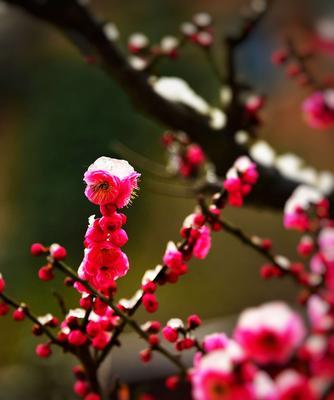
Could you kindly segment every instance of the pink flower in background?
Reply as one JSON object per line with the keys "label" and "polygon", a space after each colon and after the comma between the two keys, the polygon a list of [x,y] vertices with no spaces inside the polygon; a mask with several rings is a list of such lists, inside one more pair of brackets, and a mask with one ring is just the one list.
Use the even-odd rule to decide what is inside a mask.
{"label": "pink flower in background", "polygon": [[233,340],[229,340],[227,346],[223,349],[215,350],[205,355],[199,359],[195,357],[196,365],[191,374],[192,390],[194,400],[248,400],[255,399],[251,380],[247,381],[240,380],[235,372],[235,368],[244,360],[243,350]]}
{"label": "pink flower in background", "polygon": [[318,238],[318,252],[311,258],[310,265],[311,270],[316,274],[323,275],[326,285],[330,290],[334,290],[334,228],[330,227],[324,227],[320,232]]}
{"label": "pink flower in background", "polygon": [[318,239],[318,243],[321,253],[327,262],[334,262],[334,228],[330,227],[326,227],[328,228],[323,228],[320,233]]}
{"label": "pink flower in background", "polygon": [[182,253],[178,250],[174,242],[170,241],[169,243],[168,241],[167,247],[165,253],[163,257],[163,261],[167,266],[173,270],[178,271],[179,269],[183,264],[183,257]]}
{"label": "pink flower in background", "polygon": [[305,335],[305,329],[301,318],[282,302],[271,302],[258,307],[247,309],[240,315],[234,336],[236,340],[242,347],[248,356],[255,361],[261,364],[274,363],[282,363],[288,360]]}
{"label": "pink flower in background", "polygon": [[206,352],[210,352],[214,350],[220,349],[224,349],[227,345],[229,341],[229,338],[223,333],[214,333],[204,337],[203,342],[203,347]]}
{"label": "pink flower in background", "polygon": [[211,233],[210,229],[206,226],[202,226],[202,227],[198,229],[199,235],[194,246],[193,253],[194,257],[198,258],[199,259],[204,259],[207,255],[210,250],[211,246]]}
{"label": "pink flower in background", "polygon": [[199,145],[195,144],[190,144],[192,145],[189,145],[186,151],[186,155],[185,156],[187,160],[190,164],[194,166],[198,166],[204,163],[205,159],[205,155],[202,149]]}
{"label": "pink flower in background", "polygon": [[115,159],[107,157],[99,157],[94,163],[90,165],[84,176],[84,180],[87,185],[85,192],[86,196],[92,203],[103,206],[107,204],[112,204],[119,208],[126,206],[130,201],[134,191],[138,188],[138,179],[140,175],[133,168],[127,161]]}
{"label": "pink flower in background", "polygon": [[334,90],[327,90],[323,92],[319,91],[314,93],[303,102],[302,108],[306,121],[310,127],[323,130],[334,126]]}
{"label": "pink flower in background", "polygon": [[292,400],[296,399],[309,400],[315,400],[319,397],[315,393],[308,378],[292,369],[288,369],[279,374],[276,380],[276,388],[279,400]]}
{"label": "pink flower in background", "polygon": [[325,301],[318,295],[313,295],[308,299],[307,306],[308,317],[312,327],[316,331],[322,331],[326,329],[330,325],[328,325],[331,320],[328,313],[329,313],[330,308],[329,304]]}
{"label": "pink flower in background", "polygon": [[324,197],[322,193],[318,190],[310,186],[304,185],[299,185],[294,191],[290,197],[285,204],[284,211],[284,227],[287,229],[292,229],[304,232],[309,229],[311,220],[309,214],[311,210],[318,205],[320,205],[323,203]]}
{"label": "pink flower in background", "polygon": [[225,180],[223,184],[224,188],[228,193],[228,200],[229,204],[233,206],[240,207],[243,205],[243,198],[249,194],[252,189],[253,185],[255,185],[258,179],[258,174],[256,164],[251,161],[247,156],[240,156],[235,162],[232,168],[227,172]]}

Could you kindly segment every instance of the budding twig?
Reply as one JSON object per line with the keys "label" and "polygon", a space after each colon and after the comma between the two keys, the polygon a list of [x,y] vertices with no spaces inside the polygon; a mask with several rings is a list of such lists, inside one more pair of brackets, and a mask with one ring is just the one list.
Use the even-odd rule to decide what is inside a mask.
{"label": "budding twig", "polygon": [[45,335],[48,336],[52,343],[59,345],[59,346],[64,348],[64,344],[59,341],[48,328],[39,321],[37,316],[34,315],[25,304],[19,303],[6,295],[2,293],[1,292],[0,297],[2,299],[9,305],[16,309],[21,308],[28,319],[29,318],[34,324],[38,325]]}
{"label": "budding twig", "polygon": [[[63,262],[53,260],[53,265],[64,273],[72,278],[81,284],[87,289],[96,297],[98,298],[110,307],[111,307],[115,314],[118,316],[135,331],[138,333],[141,338],[148,342],[149,337],[147,333],[141,329],[138,323],[129,316],[116,307],[111,300],[104,296],[93,288],[88,282],[78,277],[74,270],[73,270]],[[185,376],[187,371],[186,367],[182,363],[177,356],[175,356],[170,353],[163,347],[159,343],[152,348],[156,351],[163,355],[167,358],[175,365],[179,368],[182,375]]]}

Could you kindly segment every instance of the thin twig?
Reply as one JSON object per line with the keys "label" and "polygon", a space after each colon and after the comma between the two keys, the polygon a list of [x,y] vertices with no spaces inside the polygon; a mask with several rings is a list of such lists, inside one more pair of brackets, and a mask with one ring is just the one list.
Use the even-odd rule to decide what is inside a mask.
{"label": "thin twig", "polygon": [[296,60],[300,69],[300,73],[306,77],[308,82],[314,89],[319,90],[323,90],[324,88],[323,84],[319,82],[309,68],[306,63],[307,57],[300,53],[292,39],[289,36],[286,41],[288,53]]}
{"label": "thin twig", "polygon": [[111,145],[111,149],[120,155],[125,159],[132,160],[133,164],[137,166],[141,169],[147,172],[160,178],[167,179],[173,178],[173,175],[167,172],[165,166],[155,162],[130,148],[123,143],[119,141],[113,141]]}
{"label": "thin twig", "polygon": [[34,324],[38,325],[45,335],[49,337],[49,338],[53,343],[58,345],[64,348],[64,347],[63,343],[59,342],[58,340],[48,328],[39,321],[37,316],[36,316],[29,310],[28,306],[22,303],[19,303],[6,295],[2,293],[1,292],[0,296],[6,303],[16,309],[21,307],[23,311],[27,318],[29,318]]}
{"label": "thin twig", "polygon": [[54,291],[52,293],[55,297],[56,298],[59,305],[59,307],[63,315],[66,316],[68,311],[64,300],[63,298],[58,292]]}

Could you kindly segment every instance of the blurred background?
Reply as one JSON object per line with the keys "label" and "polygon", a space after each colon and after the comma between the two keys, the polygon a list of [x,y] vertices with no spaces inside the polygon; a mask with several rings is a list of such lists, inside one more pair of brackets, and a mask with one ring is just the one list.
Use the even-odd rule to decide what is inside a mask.
{"label": "blurred background", "polygon": [[[101,155],[114,156],[113,143],[120,141],[135,151],[159,163],[165,162],[160,138],[164,128],[136,113],[120,88],[95,66],[86,64],[73,46],[60,33],[14,8],[6,7],[0,5],[0,269],[7,279],[8,293],[28,303],[38,315],[57,311],[57,302],[50,293],[53,289],[65,295],[68,306],[73,306],[77,297],[70,289],[63,288],[61,277],[49,283],[41,283],[36,276],[42,260],[30,258],[29,247],[32,242],[40,241],[46,244],[58,242],[68,247],[68,263],[77,268],[83,253],[82,239],[87,226],[87,217],[97,210],[84,198],[82,176],[88,165]],[[315,132],[307,128],[300,112],[300,102],[309,93],[287,79],[282,71],[271,66],[270,53],[282,44],[285,34],[291,36],[300,48],[309,44],[319,21],[331,19],[334,30],[334,4],[332,0],[277,0],[270,13],[247,43],[239,49],[239,73],[269,98],[263,117],[264,123],[260,134],[280,152],[296,152],[317,168],[333,170],[334,132]],[[159,291],[160,308],[156,316],[163,322],[172,317],[185,317],[197,311],[210,325],[221,318],[228,320],[247,306],[278,298],[293,299],[295,294],[294,286],[288,282],[262,282],[257,272],[264,261],[224,233],[214,235],[213,250],[204,262],[191,262],[191,271],[176,285],[168,285]],[[72,377],[68,367],[70,360],[60,354],[47,361],[37,359],[34,355],[35,338],[31,336],[29,322],[18,324],[8,318],[0,319],[0,400],[56,400],[73,398],[70,392]],[[126,298],[134,292],[144,271],[159,263],[168,240],[177,240],[181,223],[194,207],[194,201],[162,195],[145,183],[145,171],[141,169],[142,181],[140,194],[127,211],[129,241],[125,249],[130,259],[131,268],[126,278],[119,282],[119,295]],[[206,11],[213,15],[220,35],[239,24],[238,11],[247,1],[194,0],[190,1],[164,0],[95,0],[90,4],[99,16],[116,23],[121,33],[120,45],[125,46],[130,32],[144,31],[154,43],[167,34],[176,34],[180,24],[197,12]],[[296,234],[284,232],[281,225],[282,215],[271,211],[252,209],[234,210],[228,209],[225,216],[249,232],[274,239],[276,252],[295,257]],[[200,51],[190,45],[179,60],[163,62],[161,72],[167,76],[182,76],[205,98],[214,104],[219,102],[219,86]],[[127,353],[119,361],[131,366],[126,372],[126,379],[136,381],[151,377],[152,369],[144,373],[136,354]],[[327,53],[319,53],[310,63],[315,73],[324,77],[333,70],[334,57]],[[139,321],[148,317],[138,312]]]}

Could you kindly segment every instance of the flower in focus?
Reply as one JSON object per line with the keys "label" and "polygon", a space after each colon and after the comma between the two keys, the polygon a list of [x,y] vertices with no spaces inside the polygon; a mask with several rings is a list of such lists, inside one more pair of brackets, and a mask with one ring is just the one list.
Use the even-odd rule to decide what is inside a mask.
{"label": "flower in focus", "polygon": [[129,264],[127,256],[119,248],[108,242],[103,242],[101,243],[96,243],[95,245],[85,249],[85,255],[78,272],[81,279],[87,280],[91,285],[97,289],[107,289],[113,286],[115,280],[125,275],[129,268]]}
{"label": "flower in focus", "polygon": [[126,206],[129,203],[134,192],[138,187],[138,179],[140,175],[134,169],[127,161],[115,159],[107,157],[99,157],[94,163],[90,165],[84,176],[84,180],[87,185],[85,192],[86,197],[93,203],[102,206],[108,204],[112,204],[119,208]]}

